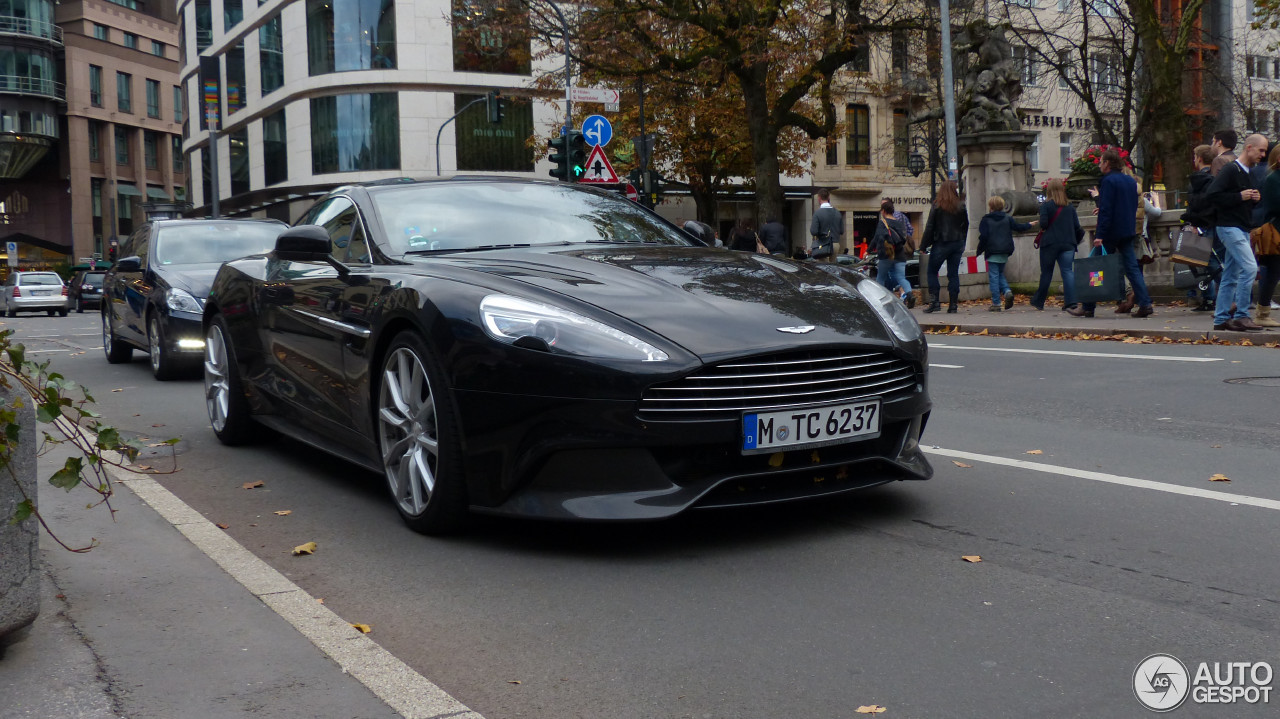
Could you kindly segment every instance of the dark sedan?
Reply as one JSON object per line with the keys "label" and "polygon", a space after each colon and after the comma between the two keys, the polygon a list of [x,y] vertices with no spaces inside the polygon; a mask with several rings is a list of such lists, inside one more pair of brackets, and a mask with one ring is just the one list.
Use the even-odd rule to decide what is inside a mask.
{"label": "dark sedan", "polygon": [[159,220],[143,224],[120,246],[119,257],[104,279],[102,310],[103,349],[109,363],[128,363],[135,348],[147,351],[155,378],[165,380],[197,370],[204,349],[202,314],[209,285],[222,262],[269,251],[287,224],[274,220]]}
{"label": "dark sedan", "polygon": [[405,523],[423,533],[447,532],[460,526],[468,510],[547,518],[599,520],[660,519],[691,509],[757,504],[832,495],[900,479],[928,479],[933,472],[918,443],[928,417],[926,342],[909,311],[885,288],[846,268],[710,249],[648,210],[614,195],[571,185],[504,179],[456,179],[338,188],[277,240],[275,252],[226,263],[215,278],[204,313],[206,399],[214,432],[227,445],[248,442],[262,424],[384,475]]}
{"label": "dark sedan", "polygon": [[82,313],[86,309],[100,309],[105,271],[79,270],[68,285],[69,291],[69,301],[77,313]]}

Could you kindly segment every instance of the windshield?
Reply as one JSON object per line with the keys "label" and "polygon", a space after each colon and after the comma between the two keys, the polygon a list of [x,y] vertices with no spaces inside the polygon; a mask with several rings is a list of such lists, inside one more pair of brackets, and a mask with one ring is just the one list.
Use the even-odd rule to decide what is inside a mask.
{"label": "windshield", "polygon": [[265,253],[273,249],[277,237],[286,227],[280,224],[259,222],[223,222],[170,226],[161,228],[157,235],[155,254],[158,264],[165,265],[217,264],[246,256]]}
{"label": "windshield", "polygon": [[62,282],[59,275],[52,273],[41,273],[39,274],[23,274],[19,276],[19,284],[26,286],[29,285],[54,285],[61,286]]}
{"label": "windshield", "polygon": [[95,287],[100,287],[102,286],[105,274],[103,273],[94,273],[90,274],[86,274],[82,279],[82,284],[89,285]]}
{"label": "windshield", "polygon": [[687,237],[632,202],[620,197],[603,196],[566,186],[498,182],[463,182],[455,183],[432,183],[380,188],[370,194],[387,234],[390,255],[414,252],[445,252],[499,246],[536,246],[590,243],[693,245]]}

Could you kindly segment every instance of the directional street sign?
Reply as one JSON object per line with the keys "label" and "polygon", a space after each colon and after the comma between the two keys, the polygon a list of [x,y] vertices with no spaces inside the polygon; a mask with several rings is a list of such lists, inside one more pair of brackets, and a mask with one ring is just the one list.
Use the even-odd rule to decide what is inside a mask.
{"label": "directional street sign", "polygon": [[620,181],[614,169],[609,162],[601,146],[596,145],[592,150],[586,161],[586,170],[583,176],[576,181],[580,183],[590,183],[613,184]]}
{"label": "directional street sign", "polygon": [[601,147],[608,145],[612,137],[612,127],[608,120],[602,116],[598,115],[592,115],[585,119],[582,126],[582,133],[586,137],[588,144],[595,145]]}
{"label": "directional street sign", "polygon": [[587,102],[596,103],[617,104],[620,98],[620,94],[618,90],[575,87],[572,87],[570,91],[571,100],[574,102]]}

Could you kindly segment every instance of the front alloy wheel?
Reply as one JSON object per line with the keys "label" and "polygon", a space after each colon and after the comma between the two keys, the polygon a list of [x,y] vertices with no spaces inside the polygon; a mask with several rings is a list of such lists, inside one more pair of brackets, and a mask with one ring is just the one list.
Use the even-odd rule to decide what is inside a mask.
{"label": "front alloy wheel", "polygon": [[379,444],[389,490],[404,521],[415,531],[428,534],[445,533],[459,528],[467,513],[457,446],[456,423],[441,377],[423,343],[412,333],[403,333],[393,342],[383,363],[377,408]]}

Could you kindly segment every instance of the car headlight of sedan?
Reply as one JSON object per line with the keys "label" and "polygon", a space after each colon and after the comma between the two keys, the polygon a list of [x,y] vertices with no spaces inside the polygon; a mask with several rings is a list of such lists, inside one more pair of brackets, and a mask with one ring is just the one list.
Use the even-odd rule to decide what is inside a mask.
{"label": "car headlight of sedan", "polygon": [[485,330],[494,339],[509,345],[528,337],[530,343],[541,342],[547,347],[564,353],[588,357],[655,362],[668,360],[669,356],[661,350],[629,334],[603,323],[555,306],[506,295],[489,295],[482,300],[480,308]]}
{"label": "car headlight of sedan", "polygon": [[857,288],[860,293],[897,337],[904,341],[912,341],[920,338],[922,334],[919,324],[899,299],[876,280],[866,279],[858,284]]}
{"label": "car headlight of sedan", "polygon": [[198,314],[202,312],[201,304],[193,295],[184,290],[176,288],[172,288],[167,292],[166,299],[166,303],[169,309],[173,311],[178,311]]}

